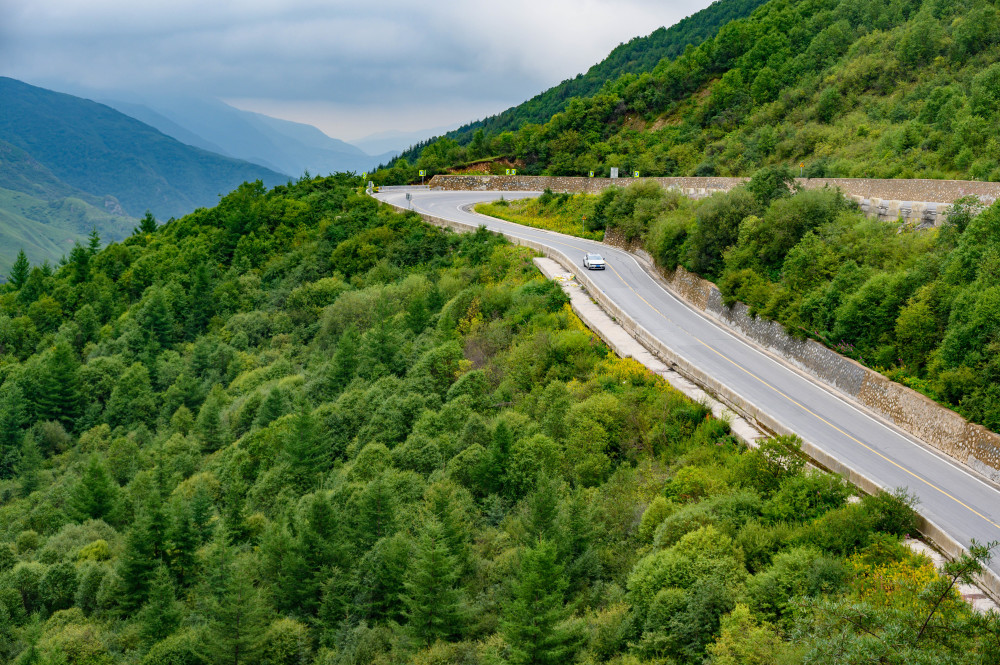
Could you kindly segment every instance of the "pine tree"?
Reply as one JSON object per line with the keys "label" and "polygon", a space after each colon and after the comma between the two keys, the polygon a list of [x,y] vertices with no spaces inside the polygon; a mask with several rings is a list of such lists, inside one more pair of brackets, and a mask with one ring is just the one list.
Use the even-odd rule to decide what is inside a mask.
{"label": "pine tree", "polygon": [[101,241],[100,236],[95,226],[88,235],[88,243],[87,248],[91,256],[95,255],[99,252],[101,245]]}
{"label": "pine tree", "polygon": [[177,585],[182,588],[190,583],[195,574],[197,563],[195,559],[195,554],[198,539],[190,508],[185,501],[175,501],[172,506],[166,537],[165,553],[169,568]]}
{"label": "pine tree", "polygon": [[147,598],[153,575],[158,565],[163,549],[163,515],[159,505],[153,503],[140,513],[126,536],[125,549],[119,560],[118,574],[122,581],[122,607],[128,612],[133,612],[141,607]]}
{"label": "pine tree", "polygon": [[307,402],[303,398],[299,404],[291,432],[285,441],[284,456],[296,485],[301,490],[306,490],[315,485],[328,466],[329,450],[319,435],[317,423]]}
{"label": "pine tree", "polygon": [[580,627],[572,622],[565,622],[571,612],[565,605],[565,591],[567,584],[562,568],[557,562],[557,548],[551,541],[541,540],[536,546],[523,551],[519,575],[514,587],[514,598],[506,605],[501,622],[501,631],[511,649],[511,662],[515,665],[555,665],[572,661],[582,638]]}
{"label": "pine tree", "polygon": [[346,387],[354,377],[357,370],[359,349],[359,334],[352,324],[342,334],[339,340],[331,363],[327,380],[331,393],[335,393]]}
{"label": "pine tree", "polygon": [[60,422],[67,431],[73,431],[75,422],[82,410],[82,394],[78,372],[79,362],[73,350],[67,342],[59,341],[42,362],[39,374],[31,390],[33,406],[36,420],[50,420]]}
{"label": "pine tree", "polygon": [[409,629],[417,640],[424,644],[430,644],[439,639],[449,639],[460,633],[464,605],[461,591],[458,587],[460,569],[454,556],[450,553],[443,527],[437,519],[429,517],[426,521],[405,578],[403,600]]}
{"label": "pine tree", "polygon": [[206,262],[202,262],[195,268],[192,281],[188,291],[189,306],[187,311],[186,332],[189,339],[193,338],[203,331],[215,312],[215,298],[212,287],[210,268]]}
{"label": "pine tree", "polygon": [[104,519],[112,510],[118,489],[108,474],[106,469],[97,455],[92,454],[83,475],[74,488],[70,500],[70,505],[78,520],[83,521],[87,519]]}
{"label": "pine tree", "polygon": [[30,265],[23,249],[20,249],[11,270],[9,277],[9,281],[16,289],[20,290],[27,281],[30,273]]}
{"label": "pine tree", "polygon": [[169,573],[165,566],[158,565],[153,575],[149,588],[148,601],[140,613],[141,628],[140,633],[147,644],[153,644],[167,637],[179,626],[181,615],[175,595],[173,584]]}
{"label": "pine tree", "polygon": [[39,481],[38,473],[43,463],[43,457],[34,435],[30,432],[22,439],[21,451],[17,469],[17,473],[21,481],[21,496],[28,496],[38,488]]}
{"label": "pine tree", "polygon": [[17,469],[21,454],[21,447],[23,436],[23,428],[27,420],[27,412],[24,402],[23,392],[17,384],[12,381],[8,381],[0,387],[0,480],[13,477]]}
{"label": "pine tree", "polygon": [[224,430],[221,418],[222,411],[225,404],[225,394],[221,385],[215,384],[200,409],[196,423],[196,428],[207,450],[214,451],[221,447],[224,442]]}
{"label": "pine tree", "polygon": [[207,605],[208,624],[206,645],[212,661],[232,665],[256,662],[260,649],[260,640],[270,619],[271,611],[262,588],[255,581],[247,563],[237,558],[231,547],[217,541],[213,546],[211,579],[209,588],[203,592]]}
{"label": "pine tree", "polygon": [[288,406],[284,391],[276,386],[270,390],[258,409],[253,425],[257,428],[262,428],[284,415],[287,411]]}
{"label": "pine tree", "polygon": [[133,235],[145,234],[154,232],[157,227],[157,221],[151,212],[147,210],[144,216],[140,221],[140,225],[133,230]]}

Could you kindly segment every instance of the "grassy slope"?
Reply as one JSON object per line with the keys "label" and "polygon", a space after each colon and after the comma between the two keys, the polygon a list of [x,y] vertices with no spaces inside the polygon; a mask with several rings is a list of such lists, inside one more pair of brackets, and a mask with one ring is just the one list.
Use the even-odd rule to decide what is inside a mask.
{"label": "grassy slope", "polygon": [[19,250],[23,249],[32,264],[38,265],[45,261],[53,264],[69,252],[75,242],[87,243],[87,233],[96,228],[104,243],[121,240],[127,236],[137,224],[135,219],[119,215],[111,215],[78,198],[68,197],[50,201],[32,197],[22,193],[0,188],[0,275],[6,276]]}

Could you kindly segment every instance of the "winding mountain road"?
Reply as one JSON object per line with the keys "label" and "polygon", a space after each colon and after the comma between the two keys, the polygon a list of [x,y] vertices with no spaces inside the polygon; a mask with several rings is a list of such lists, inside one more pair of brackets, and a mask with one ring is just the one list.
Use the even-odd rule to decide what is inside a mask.
{"label": "winding mountain road", "polygon": [[[906,487],[919,498],[919,512],[957,542],[967,547],[973,538],[981,543],[1000,539],[1000,490],[962,466],[886,422],[698,312],[663,288],[630,253],[596,242],[498,220],[469,211],[470,204],[498,199],[500,192],[434,191],[421,188],[401,188],[381,191],[376,197],[387,203],[444,219],[476,226],[481,225],[512,238],[531,240],[565,253],[579,265],[585,252],[599,252],[607,259],[608,270],[587,273],[594,283],[629,316],[678,354],[807,441],[884,488]],[[540,193],[504,192],[506,199],[536,196]],[[1000,555],[990,563],[990,569],[1000,576]]]}

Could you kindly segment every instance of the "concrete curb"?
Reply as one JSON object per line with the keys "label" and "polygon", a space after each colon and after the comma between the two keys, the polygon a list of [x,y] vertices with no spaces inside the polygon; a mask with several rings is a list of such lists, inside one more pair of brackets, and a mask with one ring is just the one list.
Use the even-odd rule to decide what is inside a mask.
{"label": "concrete curb", "polygon": [[[678,373],[704,388],[707,392],[744,418],[756,429],[783,435],[797,434],[788,426],[768,414],[750,400],[737,395],[724,384],[687,361],[666,343],[658,339],[626,313],[600,289],[585,271],[563,252],[529,240],[503,234],[512,243],[531,248],[560,264],[582,284],[594,300],[632,337]],[[803,440],[802,449],[817,465],[837,473],[867,493],[874,494],[881,490],[890,491],[895,488],[883,487],[861,472],[838,460],[809,441]],[[921,535],[953,560],[968,552],[967,548],[948,534],[938,525],[920,513],[918,508]],[[979,586],[995,601],[1000,602],[1000,576],[987,568],[979,578]],[[418,213],[429,223],[461,232],[474,232],[478,226]],[[401,211],[406,208],[395,206]]]}

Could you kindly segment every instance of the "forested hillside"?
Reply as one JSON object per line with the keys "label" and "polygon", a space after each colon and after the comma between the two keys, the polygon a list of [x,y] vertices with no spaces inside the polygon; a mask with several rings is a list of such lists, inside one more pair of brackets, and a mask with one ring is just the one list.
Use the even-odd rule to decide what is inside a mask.
{"label": "forested hillside", "polygon": [[725,24],[715,37],[644,74],[624,74],[592,97],[577,99],[542,125],[529,124],[517,130],[483,134],[466,147],[444,138],[424,148],[419,159],[379,175],[387,181],[406,179],[412,167],[436,172],[477,157],[501,156],[518,160],[522,173],[584,175],[591,171],[606,175],[611,166],[648,175],[748,175],[763,165],[805,163],[805,175],[839,177],[1000,179],[998,128],[1000,117],[1000,14],[993,0],[772,0],[748,17]]}
{"label": "forested hillside", "polygon": [[[593,96],[606,84],[626,74],[639,74],[652,71],[661,60],[680,56],[690,44],[696,46],[713,37],[722,26],[733,20],[747,16],[767,0],[717,0],[713,4],[667,28],[662,26],[646,37],[637,37],[615,48],[604,60],[572,79],[568,79],[525,102],[494,116],[474,122],[447,133],[445,138],[454,140],[463,145],[469,144],[478,130],[482,129],[488,136],[515,130],[526,124],[547,122],[554,114],[564,110],[572,98]],[[424,145],[420,145],[403,153],[401,157],[409,161],[417,160]]]}
{"label": "forested hillside", "polygon": [[[783,662],[996,663],[997,619],[974,615],[943,577],[898,542],[915,527],[906,496],[881,495],[848,502],[854,491],[836,476],[806,470],[794,439],[773,440],[750,452],[737,446],[725,426],[634,362],[616,358],[573,316],[559,287],[539,277],[528,252],[484,231],[457,237],[357,194],[358,179],[338,176],[275,188],[248,183],[209,208],[100,250],[80,252],[55,273],[37,267],[0,290],[0,661],[18,663],[156,664],[583,663],[779,663]],[[977,566],[971,559],[950,572],[960,577]]]}
{"label": "forested hillside", "polygon": [[229,158],[183,144],[138,121],[101,104],[37,87],[9,78],[0,77],[0,140],[15,147],[29,158],[5,164],[0,169],[0,186],[41,198],[39,192],[60,191],[53,179],[65,183],[60,187],[83,191],[101,201],[107,196],[114,197],[128,215],[140,218],[147,209],[160,219],[183,215],[198,207],[216,205],[220,195],[230,191],[244,181],[260,179],[270,185],[287,181],[287,176],[249,162]]}

